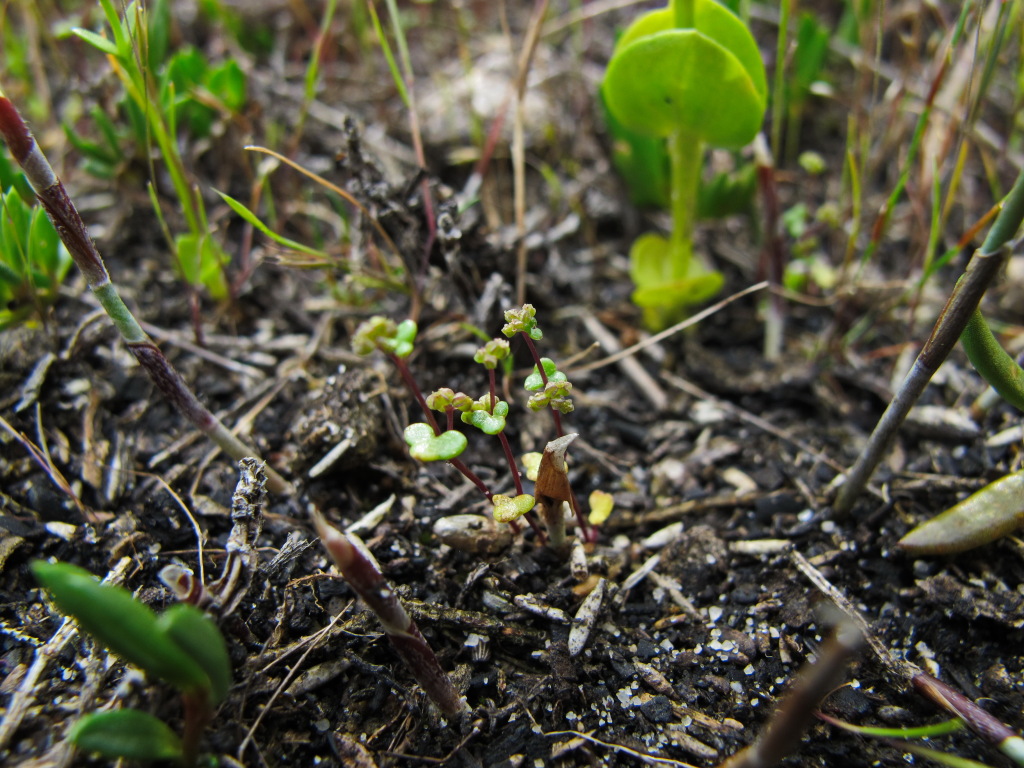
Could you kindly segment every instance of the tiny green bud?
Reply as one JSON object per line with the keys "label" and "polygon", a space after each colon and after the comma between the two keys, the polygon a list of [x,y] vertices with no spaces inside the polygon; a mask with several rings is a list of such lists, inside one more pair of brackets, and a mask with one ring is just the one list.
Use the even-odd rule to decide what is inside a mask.
{"label": "tiny green bud", "polygon": [[432,410],[438,411],[443,413],[453,406],[453,401],[457,394],[451,388],[443,387],[433,392],[426,397],[427,406]]}
{"label": "tiny green bud", "polygon": [[393,346],[391,350],[395,355],[401,358],[408,357],[413,350],[413,346],[418,332],[418,326],[413,320],[407,319],[398,325],[393,342]]}
{"label": "tiny green bud", "polygon": [[537,412],[542,410],[548,406],[549,401],[544,392],[537,392],[529,397],[527,404],[528,408],[532,411]]}
{"label": "tiny green bud", "polygon": [[391,320],[383,316],[373,316],[359,325],[352,337],[352,348],[356,354],[366,356],[378,349],[382,349],[382,340],[394,338],[397,333],[397,325]]}
{"label": "tiny green bud", "polygon": [[543,334],[535,319],[536,311],[532,304],[524,304],[521,309],[511,309],[505,311],[506,324],[501,331],[505,336],[510,338],[519,333],[525,333],[533,340],[541,340]]}
{"label": "tiny green bud", "polygon": [[451,404],[454,409],[465,413],[473,410],[474,403],[475,401],[468,395],[462,392],[457,392],[452,399]]}
{"label": "tiny green bud", "polygon": [[510,345],[507,340],[495,338],[489,341],[474,354],[474,361],[483,365],[490,370],[495,369],[500,361],[508,357],[510,350]]}
{"label": "tiny green bud", "polygon": [[571,399],[567,398],[554,398],[549,402],[549,406],[564,415],[571,413],[574,409],[574,405]]}
{"label": "tiny green bud", "polygon": [[358,326],[353,336],[352,347],[357,354],[367,355],[377,349],[404,359],[411,354],[418,329],[414,321],[406,320],[397,325],[391,319],[381,316],[373,316]]}
{"label": "tiny green bud", "polygon": [[826,170],[827,166],[825,160],[821,154],[811,151],[804,151],[799,155],[798,160],[799,165],[808,173],[816,176],[821,174]]}

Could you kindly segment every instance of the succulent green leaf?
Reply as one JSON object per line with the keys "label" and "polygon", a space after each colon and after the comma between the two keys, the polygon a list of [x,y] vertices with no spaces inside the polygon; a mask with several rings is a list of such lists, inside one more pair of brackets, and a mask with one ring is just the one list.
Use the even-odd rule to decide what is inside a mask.
{"label": "succulent green leaf", "polygon": [[166,635],[158,623],[155,613],[120,586],[101,584],[91,573],[70,564],[36,561],[31,566],[34,574],[61,611],[77,620],[82,628],[113,653],[184,691],[210,690],[210,680],[200,665]]}
{"label": "succulent green leaf", "polygon": [[648,233],[636,239],[630,251],[631,277],[637,288],[632,297],[634,302],[641,307],[683,308],[703,302],[717,294],[724,284],[724,276],[719,272],[706,269],[697,258],[686,258],[687,274],[681,275],[674,273],[674,267],[681,262],[672,252],[673,245],[670,240],[654,233]]}
{"label": "succulent green leaf", "polygon": [[88,715],[79,720],[69,732],[69,738],[81,751],[99,754],[108,759],[123,759],[147,761],[168,760],[181,760],[183,756],[182,742],[176,733],[162,721],[151,715],[137,710],[122,709]]}
{"label": "succulent green leaf", "polygon": [[[735,57],[749,76],[754,87],[763,102],[767,102],[767,78],[761,53],[752,34],[740,18],[716,0],[694,0],[694,27],[700,33],[715,41]],[[618,39],[614,54],[636,40],[675,28],[672,8],[664,8],[644,14],[636,19]]]}
{"label": "succulent green leaf", "polygon": [[461,454],[467,446],[467,438],[462,433],[455,430],[444,431],[441,435],[435,435],[431,426],[425,423],[415,423],[408,426],[404,432],[404,440],[410,447],[410,453],[414,458],[423,461],[451,460]]}
{"label": "succulent green leaf", "polygon": [[[492,412],[482,409],[476,409],[462,414],[461,420],[479,429],[489,435],[496,435],[504,430],[509,409],[508,403],[500,400],[495,404]],[[489,400],[489,396],[484,396]]]}
{"label": "succulent green leaf", "polygon": [[159,628],[175,643],[200,665],[210,680],[211,703],[215,705],[224,699],[231,684],[232,670],[224,639],[215,622],[198,608],[184,603],[178,603],[168,608],[158,619]]}
{"label": "succulent green leaf", "polygon": [[[540,361],[548,382],[561,382],[566,380],[566,375],[558,371],[555,363],[550,358],[542,357]],[[544,380],[541,375],[537,366],[535,365],[532,372],[524,381],[524,388],[530,392],[540,390],[544,387]]]}
{"label": "succulent green leaf", "polygon": [[513,497],[496,493],[492,499],[494,520],[504,523],[509,523],[523,516],[532,510],[535,504],[535,497],[526,493]]}
{"label": "succulent green leaf", "polygon": [[409,356],[413,350],[414,343],[418,332],[418,327],[414,320],[408,319],[398,324],[392,349],[393,353],[400,358],[404,358]]}
{"label": "succulent green leaf", "polygon": [[630,129],[645,135],[666,136],[678,132],[718,147],[740,147],[753,140],[763,121],[765,103],[736,57],[716,42],[694,30],[671,30],[638,40],[617,53],[609,64],[605,84],[609,107],[620,121]]}
{"label": "succulent green leaf", "polygon": [[912,556],[949,554],[965,551],[985,544],[1007,535],[1024,525],[1024,471],[1018,471],[993,482],[939,515],[916,527],[900,540],[898,547]]}

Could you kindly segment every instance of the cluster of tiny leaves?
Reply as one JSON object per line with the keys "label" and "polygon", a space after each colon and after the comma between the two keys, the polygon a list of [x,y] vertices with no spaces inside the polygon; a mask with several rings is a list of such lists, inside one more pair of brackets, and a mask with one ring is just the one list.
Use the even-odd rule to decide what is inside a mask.
{"label": "cluster of tiny leaves", "polygon": [[508,338],[512,338],[518,333],[524,333],[531,339],[536,341],[543,338],[543,334],[536,321],[536,311],[532,304],[524,304],[522,308],[506,310],[505,315],[506,323],[501,332]]}
{"label": "cluster of tiny leaves", "polygon": [[352,342],[353,350],[360,355],[368,355],[377,350],[403,358],[407,357],[411,354],[418,330],[416,323],[410,319],[396,325],[391,319],[381,316],[373,316],[361,324],[355,331]]}
{"label": "cluster of tiny leaves", "polygon": [[501,361],[507,358],[510,353],[510,345],[508,341],[504,339],[492,339],[477,351],[474,356],[474,361],[482,365],[489,370],[495,369]]}

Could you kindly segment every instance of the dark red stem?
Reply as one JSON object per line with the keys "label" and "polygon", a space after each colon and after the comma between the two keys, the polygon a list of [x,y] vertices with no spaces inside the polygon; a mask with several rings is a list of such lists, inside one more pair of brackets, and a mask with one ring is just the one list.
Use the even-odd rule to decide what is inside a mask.
{"label": "dark red stem", "polygon": [[[542,380],[543,386],[547,386],[548,378],[543,366],[538,352],[529,334],[525,332],[519,332],[525,340]],[[550,408],[555,426],[556,437],[563,437],[565,434],[561,421],[560,414],[555,408]]]}
{"label": "dark red stem", "polygon": [[484,494],[488,501],[492,501],[493,494],[487,485],[459,459],[450,459],[448,463],[461,473],[468,479]]}
{"label": "dark red stem", "polygon": [[392,354],[387,354],[398,370],[406,386],[417,401],[425,415],[427,421],[434,431],[436,435],[440,435],[442,432],[433,412],[428,406],[422,392],[417,384],[404,360],[396,355]]}

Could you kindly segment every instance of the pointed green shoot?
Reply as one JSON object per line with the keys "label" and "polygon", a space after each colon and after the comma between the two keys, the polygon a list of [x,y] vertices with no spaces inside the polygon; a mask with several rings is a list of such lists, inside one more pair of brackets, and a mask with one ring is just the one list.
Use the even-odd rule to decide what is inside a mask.
{"label": "pointed green shoot", "polygon": [[80,626],[103,646],[118,656],[183,691],[209,691],[212,683],[201,665],[163,631],[154,612],[121,587],[101,583],[89,572],[71,564],[36,561],[31,566],[34,575],[51,596],[60,611],[77,620]]}

